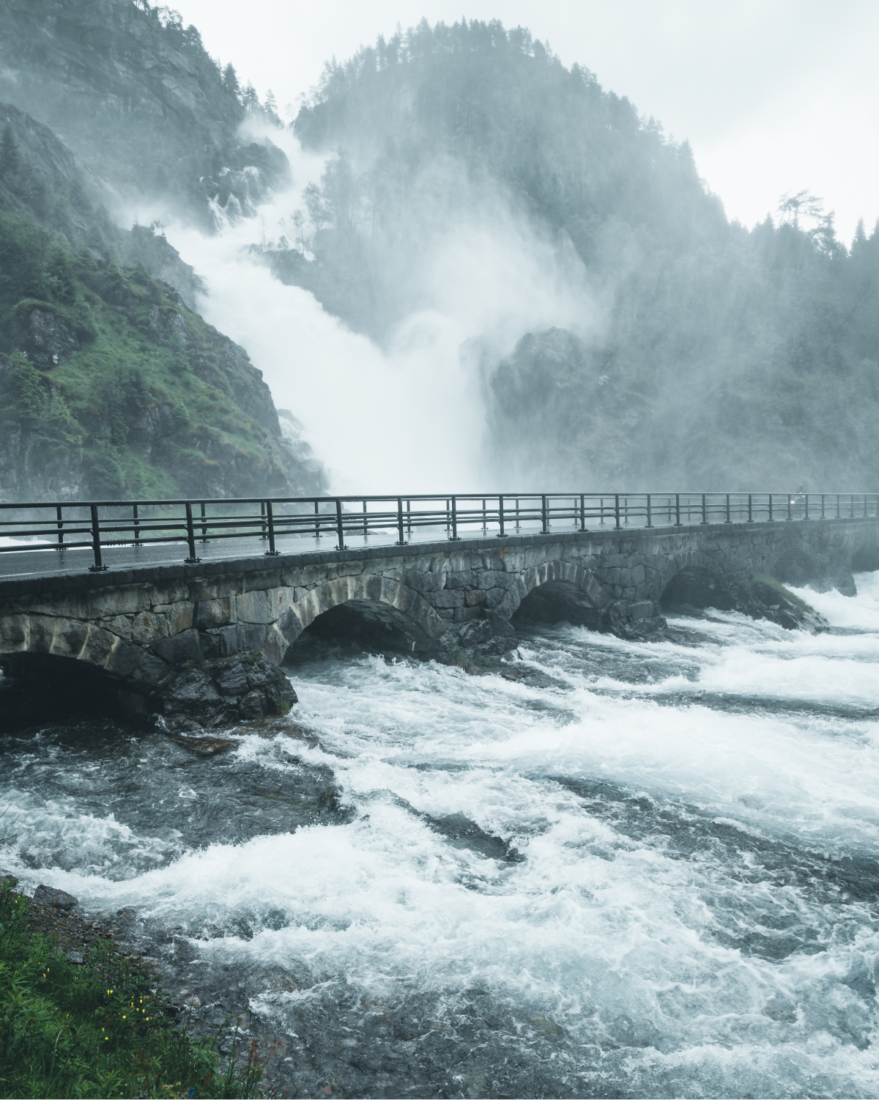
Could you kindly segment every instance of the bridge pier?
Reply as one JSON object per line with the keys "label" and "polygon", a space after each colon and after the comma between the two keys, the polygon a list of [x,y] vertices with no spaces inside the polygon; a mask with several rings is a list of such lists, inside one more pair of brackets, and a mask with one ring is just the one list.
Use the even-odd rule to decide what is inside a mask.
{"label": "bridge pier", "polygon": [[106,572],[0,581],[0,659],[13,674],[81,678],[91,674],[95,694],[119,701],[130,711],[156,711],[197,720],[199,708],[210,722],[266,716],[293,701],[285,678],[277,669],[303,632],[333,627],[374,640],[377,647],[422,658],[453,660],[477,652],[497,657],[514,648],[516,622],[565,620],[628,637],[649,638],[663,635],[663,600],[692,601],[701,577],[701,606],[715,593],[752,614],[771,613],[774,594],[754,587],[756,576],[853,592],[852,565],[879,564],[879,518],[578,532],[418,544],[128,569]]}

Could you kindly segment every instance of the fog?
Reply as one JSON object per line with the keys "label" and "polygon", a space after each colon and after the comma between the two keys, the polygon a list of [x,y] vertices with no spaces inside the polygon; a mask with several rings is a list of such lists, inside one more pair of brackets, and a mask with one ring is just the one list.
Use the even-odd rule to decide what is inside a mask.
{"label": "fog", "polygon": [[461,354],[461,344],[476,336],[499,355],[508,352],[524,330],[561,325],[587,331],[597,325],[599,311],[588,293],[585,268],[571,250],[561,254],[536,234],[497,187],[488,187],[476,209],[457,206],[447,219],[435,219],[428,245],[411,239],[398,242],[391,261],[396,270],[379,273],[384,282],[404,283],[419,304],[395,321],[379,344],[327,313],[308,290],[282,284],[250,246],[267,247],[289,230],[292,213],[303,207],[302,189],[319,179],[328,159],[306,154],[290,130],[262,129],[251,121],[242,139],[269,139],[283,148],[293,167],[293,187],[260,207],[256,218],[230,218],[216,207],[218,232],[211,236],[189,226],[174,211],[143,203],[123,216],[142,221],[161,220],[169,240],[204,280],[208,293],[194,304],[209,322],[243,346],[268,382],[278,408],[289,410],[302,422],[306,438],[328,469],[333,493],[463,492],[503,487],[500,473],[489,486],[484,454],[486,413],[483,381],[473,357]]}

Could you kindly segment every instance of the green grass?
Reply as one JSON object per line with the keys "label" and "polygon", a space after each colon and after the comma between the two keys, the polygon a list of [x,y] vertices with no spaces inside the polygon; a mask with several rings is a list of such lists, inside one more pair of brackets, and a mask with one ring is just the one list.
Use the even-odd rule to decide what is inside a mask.
{"label": "green grass", "polygon": [[[277,442],[261,424],[237,405],[234,388],[251,386],[250,366],[239,352],[199,316],[186,308],[168,286],[151,278],[142,266],[124,270],[109,255],[100,260],[86,250],[71,255],[54,236],[23,214],[4,212],[0,202],[0,351],[11,353],[35,307],[54,314],[75,330],[80,346],[68,360],[42,372],[32,365],[28,393],[5,392],[0,403],[4,426],[48,435],[42,421],[56,396],[61,398],[49,427],[54,434],[48,441],[53,454],[71,453],[72,465],[85,464],[92,494],[115,499],[180,496],[182,485],[204,485],[229,463],[248,472],[249,479],[259,484],[270,470],[281,476],[282,460]],[[155,441],[150,454],[144,452],[143,439]],[[34,386],[43,409],[34,408]]]}
{"label": "green grass", "polygon": [[51,937],[30,934],[27,926],[29,901],[5,884],[0,887],[0,1097],[254,1097],[264,1070],[254,1042],[249,1047],[246,1058],[238,1066],[234,1049],[225,1067],[216,1050],[217,1040],[195,1040],[176,1025],[144,968],[116,954],[108,943],[90,950],[84,965],[73,965]]}

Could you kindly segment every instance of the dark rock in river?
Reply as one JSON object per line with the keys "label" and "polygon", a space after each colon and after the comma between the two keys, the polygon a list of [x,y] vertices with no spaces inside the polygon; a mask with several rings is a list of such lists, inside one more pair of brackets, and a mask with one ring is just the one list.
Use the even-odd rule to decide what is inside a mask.
{"label": "dark rock in river", "polygon": [[64,910],[71,910],[77,906],[78,899],[59,889],[39,884],[32,899],[38,904]]}
{"label": "dark rock in river", "polygon": [[207,662],[182,668],[161,684],[153,700],[170,730],[191,730],[199,726],[210,727],[228,726],[241,721],[252,721],[285,714],[298,699],[285,673],[263,657],[246,654]]}

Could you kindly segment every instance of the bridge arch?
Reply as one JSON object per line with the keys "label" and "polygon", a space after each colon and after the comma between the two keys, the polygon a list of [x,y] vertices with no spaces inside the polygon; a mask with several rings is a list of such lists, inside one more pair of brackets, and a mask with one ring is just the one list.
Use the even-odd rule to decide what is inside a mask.
{"label": "bridge arch", "polygon": [[499,613],[515,622],[567,622],[595,629],[599,627],[602,612],[611,600],[593,574],[574,563],[556,559],[523,570],[521,576],[497,609]]}
{"label": "bridge arch", "polygon": [[432,643],[448,626],[421,595],[399,580],[378,574],[360,574],[342,577],[316,586],[309,590],[280,617],[269,633],[263,653],[279,664],[303,635],[347,636],[365,646],[418,655],[429,650]]}

